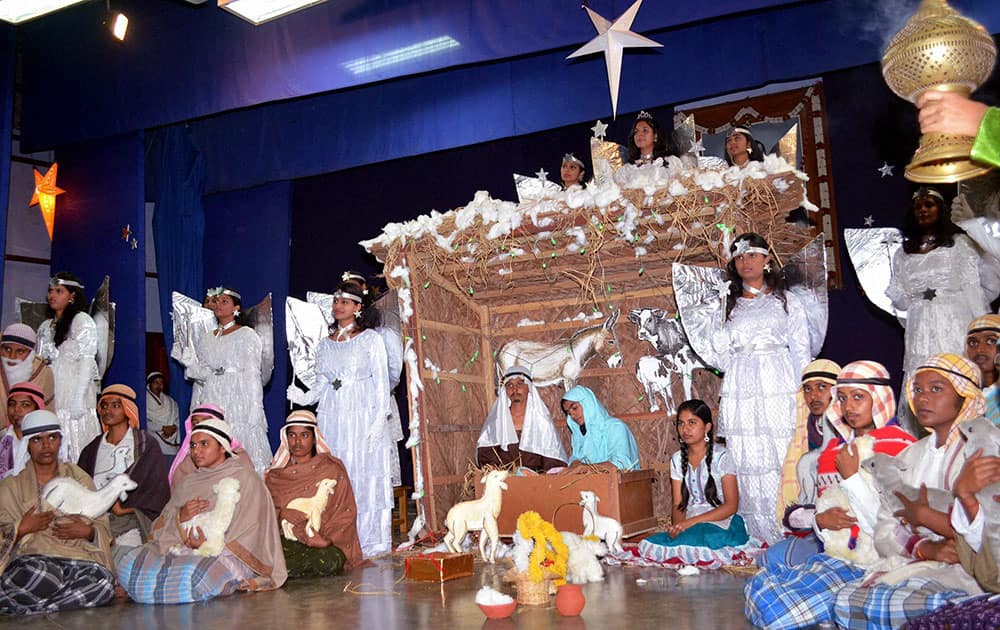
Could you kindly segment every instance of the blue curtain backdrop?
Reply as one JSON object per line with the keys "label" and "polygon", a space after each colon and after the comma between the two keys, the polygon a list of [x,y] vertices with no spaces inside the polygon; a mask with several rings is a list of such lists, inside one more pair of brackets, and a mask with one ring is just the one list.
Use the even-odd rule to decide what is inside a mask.
{"label": "blue curtain backdrop", "polygon": [[[173,342],[173,333],[171,324],[172,292],[177,291],[195,299],[200,299],[204,294],[203,271],[203,249],[205,226],[205,216],[202,200],[205,176],[204,160],[186,126],[178,125],[160,131],[150,146],[150,161],[156,164],[155,208],[152,222],[155,242],[160,311],[165,343],[168,354]],[[184,380],[183,367],[176,361],[170,360],[170,392],[177,402],[182,417],[186,416],[191,396],[191,385]]]}
{"label": "blue curtain backdrop", "polygon": [[[132,133],[60,149],[55,154],[59,164],[58,185],[67,191],[57,199],[51,261],[52,272],[66,270],[79,275],[85,286],[88,299],[92,299],[96,288],[105,276],[110,276],[110,295],[117,306],[115,354],[104,378],[104,384],[123,383],[142,393],[144,389],[145,352],[145,235],[143,133]],[[122,238],[122,231],[128,225],[136,243],[135,249]],[[142,418],[145,418],[145,398],[141,395],[138,400]]]}
{"label": "blue curtain backdrop", "polygon": [[286,413],[285,391],[289,381],[284,309],[290,279],[290,230],[292,187],[290,181],[243,190],[206,196],[204,200],[206,221],[204,253],[204,286],[226,285],[237,289],[241,294],[244,307],[254,306],[270,291],[273,300],[275,365],[271,382],[264,388],[264,405],[272,447],[277,446]]}
{"label": "blue curtain backdrop", "polygon": [[[0,199],[0,241],[3,245],[0,250],[5,252],[11,150],[12,114],[14,87],[15,55],[15,28],[3,22],[0,26],[0,140]],[[3,286],[5,264],[0,264],[0,287]]]}

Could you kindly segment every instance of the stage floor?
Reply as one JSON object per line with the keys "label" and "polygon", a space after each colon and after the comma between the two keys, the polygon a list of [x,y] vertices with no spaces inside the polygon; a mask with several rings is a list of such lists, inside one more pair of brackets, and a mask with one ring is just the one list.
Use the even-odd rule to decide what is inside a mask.
{"label": "stage floor", "polygon": [[[405,569],[402,558],[378,560],[375,564],[336,578],[294,580],[278,591],[252,594],[239,594],[199,604],[167,606],[144,606],[121,600],[102,608],[17,619],[0,617],[0,626],[30,629],[49,628],[89,630],[169,628],[173,630],[223,630],[361,628],[373,630],[407,629],[452,630],[469,628],[572,629],[607,629],[634,630],[664,626],[676,629],[716,630],[752,628],[743,615],[743,577],[720,572],[707,572],[695,577],[679,577],[672,571],[663,569],[606,567],[606,581],[583,586],[587,604],[580,618],[561,618],[552,604],[546,607],[520,607],[510,620],[487,621],[474,602],[475,591],[486,583],[512,594],[512,587],[500,581],[505,565],[490,566],[476,563],[475,576],[457,579],[442,585],[401,580]],[[649,581],[642,586],[635,581],[641,577]]]}

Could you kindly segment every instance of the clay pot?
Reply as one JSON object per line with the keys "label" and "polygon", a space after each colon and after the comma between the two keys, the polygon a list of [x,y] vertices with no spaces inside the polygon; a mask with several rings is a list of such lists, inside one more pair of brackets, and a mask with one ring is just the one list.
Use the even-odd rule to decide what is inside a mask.
{"label": "clay pot", "polygon": [[497,620],[509,618],[517,607],[517,601],[513,601],[508,604],[494,605],[488,605],[478,604],[479,607],[489,620]]}
{"label": "clay pot", "polygon": [[564,616],[578,616],[584,607],[586,602],[580,585],[576,584],[566,584],[558,587],[557,593],[555,599],[555,604],[559,613]]}

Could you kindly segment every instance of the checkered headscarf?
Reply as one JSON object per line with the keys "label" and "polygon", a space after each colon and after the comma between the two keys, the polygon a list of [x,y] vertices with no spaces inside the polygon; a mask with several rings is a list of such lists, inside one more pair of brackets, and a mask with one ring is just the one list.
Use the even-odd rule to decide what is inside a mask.
{"label": "checkered headscarf", "polygon": [[954,425],[985,415],[986,405],[984,396],[979,386],[981,379],[981,373],[977,365],[965,357],[949,353],[935,354],[922,362],[907,379],[904,388],[906,398],[911,410],[916,414],[913,399],[913,387],[916,374],[926,370],[931,370],[940,374],[950,382],[960,396],[966,399],[956,418]]}
{"label": "checkered headscarf", "polygon": [[863,389],[871,395],[873,401],[872,412],[875,428],[883,427],[896,417],[896,401],[891,385],[891,379],[888,370],[879,362],[864,360],[847,364],[838,375],[836,384],[831,391],[833,399],[826,416],[839,434],[847,440],[851,434],[851,429],[844,419],[844,412],[837,398],[838,390],[842,387]]}

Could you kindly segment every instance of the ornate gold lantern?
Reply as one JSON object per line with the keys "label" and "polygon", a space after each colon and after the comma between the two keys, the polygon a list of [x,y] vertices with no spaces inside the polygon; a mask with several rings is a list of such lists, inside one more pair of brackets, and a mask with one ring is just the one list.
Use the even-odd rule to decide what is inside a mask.
{"label": "ornate gold lantern", "polygon": [[[932,90],[955,92],[968,96],[990,77],[996,57],[996,47],[990,34],[979,24],[959,14],[944,0],[923,0],[917,11],[906,24],[893,38],[881,61],[884,78],[891,91],[912,103],[925,91]],[[919,147],[905,170],[905,178],[922,183],[948,183],[976,177],[990,170],[989,166],[971,161],[970,154],[974,138],[940,133],[929,133],[921,136]]]}

